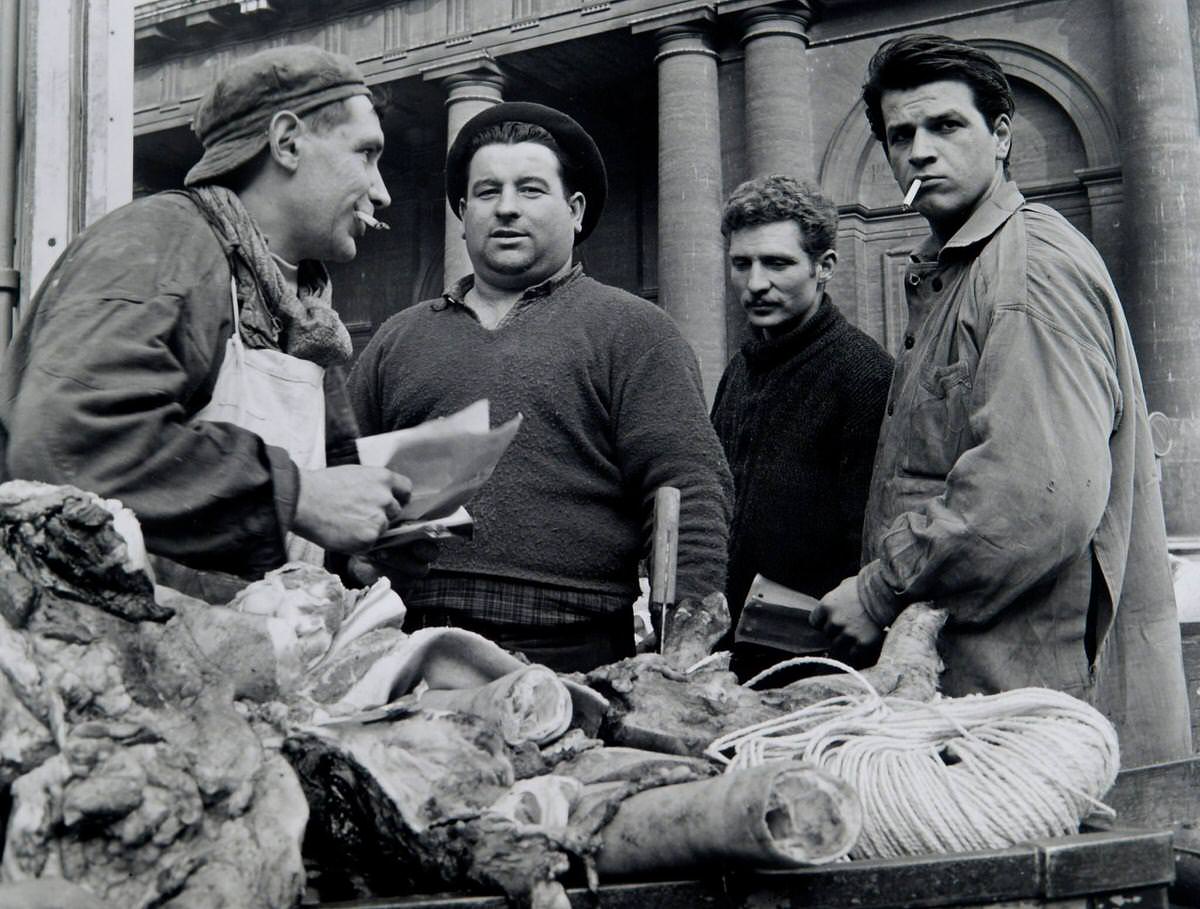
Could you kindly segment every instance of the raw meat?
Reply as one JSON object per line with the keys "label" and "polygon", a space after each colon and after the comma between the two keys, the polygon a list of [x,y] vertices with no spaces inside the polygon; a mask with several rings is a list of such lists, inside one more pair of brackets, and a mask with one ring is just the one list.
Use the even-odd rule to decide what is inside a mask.
{"label": "raw meat", "polygon": [[788,868],[824,863],[843,857],[855,843],[862,828],[862,807],[854,790],[833,775],[808,765],[782,763],[724,774],[715,778],[650,789],[624,800],[610,822],[604,826],[597,866],[601,874],[626,875],[653,872],[703,869],[735,863],[741,867]]}
{"label": "raw meat", "polygon": [[[701,757],[708,744],[722,735],[779,716],[831,697],[862,692],[862,684],[849,675],[836,674],[804,678],[784,687],[760,692],[738,684],[735,675],[714,663],[689,674],[679,671],[658,655],[643,654],[588,672],[583,680],[607,699],[610,705],[600,735],[608,743]],[[878,663],[861,674],[879,693],[929,701],[936,692],[941,665],[936,642],[947,614],[926,603],[915,603],[903,610],[886,637]]]}
{"label": "raw meat", "polygon": [[276,909],[293,906],[304,888],[300,847],[307,811],[294,775],[278,755],[269,753],[233,705],[233,684],[197,647],[190,628],[153,599],[150,579],[129,556],[130,547],[114,528],[113,510],[86,492],[13,482],[0,487],[0,562],[13,584],[0,627],[0,710],[6,715],[4,783],[12,783],[1,878],[7,884],[62,878],[123,909],[237,906]]}

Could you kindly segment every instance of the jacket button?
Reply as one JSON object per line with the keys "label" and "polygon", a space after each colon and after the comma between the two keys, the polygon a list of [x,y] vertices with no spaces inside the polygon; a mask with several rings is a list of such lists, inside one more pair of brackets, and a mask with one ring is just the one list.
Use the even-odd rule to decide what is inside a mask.
{"label": "jacket button", "polygon": [[912,349],[915,343],[915,338],[911,335],[906,335],[904,339],[904,347],[907,349]]}
{"label": "jacket button", "polygon": [[935,292],[941,291],[943,285],[940,278],[934,278],[932,282],[932,287]]}
{"label": "jacket button", "polygon": [[887,412],[886,410],[888,416],[893,416],[895,407],[893,402],[889,402],[887,408]]}

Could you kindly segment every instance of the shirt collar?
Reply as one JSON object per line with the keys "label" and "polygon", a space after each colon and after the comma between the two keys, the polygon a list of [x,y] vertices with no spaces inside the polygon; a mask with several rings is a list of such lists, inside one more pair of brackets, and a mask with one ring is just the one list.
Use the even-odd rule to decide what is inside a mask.
{"label": "shirt collar", "polygon": [[932,234],[910,255],[914,263],[942,258],[948,250],[962,249],[987,240],[1026,202],[1014,181],[1003,181],[996,185],[981,201],[968,219],[940,249]]}
{"label": "shirt collar", "polygon": [[[583,274],[582,265],[576,264],[565,273],[556,277],[552,277],[525,289],[520,297],[522,301],[548,296],[555,291],[573,282]],[[474,285],[474,274],[469,274],[458,281],[444,293],[443,297],[447,302],[465,306],[465,297]]]}
{"label": "shirt collar", "polygon": [[741,350],[747,361],[753,367],[768,368],[785,359],[790,358],[811,345],[845,321],[839,310],[833,304],[827,293],[823,294],[810,318],[782,335],[774,337],[755,336],[743,343]]}

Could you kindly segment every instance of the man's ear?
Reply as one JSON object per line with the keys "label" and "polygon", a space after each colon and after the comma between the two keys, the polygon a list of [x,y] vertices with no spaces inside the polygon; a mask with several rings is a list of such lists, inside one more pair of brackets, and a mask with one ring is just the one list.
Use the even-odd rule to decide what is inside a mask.
{"label": "man's ear", "polygon": [[836,250],[830,249],[820,255],[816,261],[816,276],[819,282],[823,284],[831,278],[836,268],[837,258]]}
{"label": "man's ear", "polygon": [[304,130],[304,125],[297,115],[289,111],[280,111],[273,116],[268,127],[268,146],[272,159],[289,172],[295,172],[299,164],[299,140]]}
{"label": "man's ear", "polygon": [[582,222],[586,206],[586,200],[584,196],[581,192],[576,191],[567,199],[568,205],[572,213],[575,233],[579,233],[582,229]]}
{"label": "man's ear", "polygon": [[993,131],[996,141],[996,159],[1003,162],[1008,156],[1011,148],[1012,136],[1012,128],[1011,119],[1008,114],[999,114],[995,120]]}

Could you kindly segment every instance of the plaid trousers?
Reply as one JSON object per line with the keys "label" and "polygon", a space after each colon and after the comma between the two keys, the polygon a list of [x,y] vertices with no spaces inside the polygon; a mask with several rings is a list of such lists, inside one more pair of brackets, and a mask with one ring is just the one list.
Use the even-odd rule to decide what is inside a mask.
{"label": "plaid trousers", "polygon": [[584,671],[634,654],[632,597],[478,575],[436,573],[410,587],[403,596],[408,610],[404,628],[410,632],[421,628],[451,626],[474,631],[511,650],[517,650],[557,671]]}

